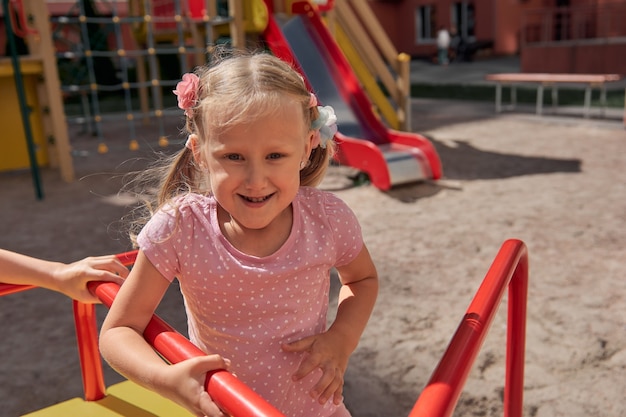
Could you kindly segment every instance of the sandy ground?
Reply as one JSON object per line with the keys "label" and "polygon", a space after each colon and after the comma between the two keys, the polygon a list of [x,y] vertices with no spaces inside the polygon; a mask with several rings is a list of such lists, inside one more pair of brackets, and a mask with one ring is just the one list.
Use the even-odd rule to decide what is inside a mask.
{"label": "sandy ground", "polygon": [[[361,220],[366,241],[379,270],[382,288],[374,315],[351,362],[345,389],[346,402],[355,417],[406,417],[443,352],[502,243],[511,237],[523,240],[529,248],[530,259],[524,415],[542,417],[626,417],[626,283],[624,272],[626,261],[626,131],[621,122],[558,117],[537,117],[522,113],[493,116],[492,105],[420,100],[414,102],[414,129],[430,137],[440,153],[446,177],[444,181],[406,186],[384,193],[371,186],[352,187],[347,178],[351,170],[333,166],[323,187],[332,189],[352,207]],[[111,153],[103,156],[90,151],[75,159],[78,182],[64,184],[56,171],[43,170],[44,201],[36,201],[28,172],[0,175],[0,247],[50,259],[73,261],[84,256],[126,251],[129,247],[120,219],[128,212],[127,201],[117,194],[124,172],[143,166],[141,158],[151,152],[129,154],[122,139],[110,140]],[[0,299],[0,326],[3,330],[0,346],[0,416],[17,416],[82,394],[69,299],[40,289]],[[506,322],[506,308],[500,308],[456,408],[455,416],[502,416]],[[176,327],[184,331],[184,317],[177,290],[173,286],[159,313]],[[94,140],[74,132],[73,142],[76,150],[93,150]],[[121,378],[107,368],[105,377],[110,384]],[[153,132],[144,131],[142,139],[152,141]]]}

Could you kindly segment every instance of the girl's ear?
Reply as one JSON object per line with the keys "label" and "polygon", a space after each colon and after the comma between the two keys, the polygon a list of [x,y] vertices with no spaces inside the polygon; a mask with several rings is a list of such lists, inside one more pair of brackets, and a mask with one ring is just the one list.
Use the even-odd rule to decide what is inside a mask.
{"label": "girl's ear", "polygon": [[201,151],[201,147],[199,143],[198,136],[195,134],[191,134],[188,138],[185,146],[192,151],[193,157],[196,164],[201,165],[203,162]]}
{"label": "girl's ear", "polygon": [[309,130],[307,136],[307,138],[305,142],[305,161],[308,161],[314,147],[314,143],[316,140],[316,131],[314,130]]}

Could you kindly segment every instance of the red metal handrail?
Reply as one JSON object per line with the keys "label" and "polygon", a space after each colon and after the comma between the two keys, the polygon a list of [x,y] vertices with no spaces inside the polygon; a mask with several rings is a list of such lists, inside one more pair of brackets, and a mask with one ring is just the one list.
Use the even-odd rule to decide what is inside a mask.
{"label": "red metal handrail", "polygon": [[[29,290],[31,289],[38,288],[37,286],[31,285],[9,284],[0,282],[0,296],[8,295]],[[136,259],[138,252],[137,250],[130,251],[114,255],[121,261],[123,265],[128,267],[133,265]]]}
{"label": "red metal handrail", "polygon": [[0,283],[0,296],[8,295],[36,288],[38,287],[31,285],[22,285],[14,284]]}
{"label": "red metal handrail", "polygon": [[[85,401],[96,401],[105,397],[106,389],[98,343],[98,331],[95,305],[84,303],[74,300],[73,305],[77,340],[85,397]],[[268,403],[250,388],[225,369],[208,373],[205,388],[214,401],[228,414],[234,417],[285,417],[281,412]],[[206,354],[155,314],[143,334],[146,339],[170,364]],[[90,282],[89,289],[109,308],[119,289],[119,285],[108,282]],[[0,296],[28,290],[37,287],[30,285],[21,285],[0,283]],[[133,266],[137,255],[137,250],[115,255],[126,266]]]}
{"label": "red metal handrail", "polygon": [[106,397],[106,389],[103,372],[98,343],[98,330],[95,304],[88,304],[73,300],[73,307],[74,319],[77,342],[84,392],[84,397],[86,401],[96,401]]}
{"label": "red metal handrail", "polygon": [[[504,391],[504,417],[522,417],[528,271],[528,253],[525,244],[521,240],[512,239],[504,242],[432,376],[414,406],[409,417],[450,417],[453,412],[472,366],[507,287],[509,291],[505,386]],[[98,348],[95,305],[74,301],[74,315],[86,400],[93,401],[105,397],[105,388],[101,361]],[[218,370],[207,375],[206,389],[219,406],[232,416],[261,417],[285,417],[228,371]],[[205,354],[155,314],[144,332],[146,339],[164,358],[173,363]],[[90,289],[109,308],[119,288],[118,284],[95,282],[90,284]],[[0,296],[29,289],[35,287],[7,284],[0,284]],[[117,255],[124,265],[132,266],[138,252],[133,251]]]}
{"label": "red metal handrail", "polygon": [[[263,399],[259,395],[229,372],[224,370],[216,370],[208,374],[205,384],[205,388],[214,401],[226,412],[234,417],[285,417],[279,411]],[[154,314],[144,332],[144,337],[158,353],[171,363],[176,363],[206,354],[158,316]],[[99,394],[100,386],[104,387],[103,379],[93,367],[96,362],[100,365],[96,334],[89,331],[78,332],[79,325],[85,327],[77,322],[77,334],[79,338],[79,346],[84,345],[84,354],[80,352],[86,398],[89,393]],[[90,291],[99,298],[103,304],[110,308],[120,287],[116,283],[93,282],[89,284]],[[126,266],[132,266],[136,260],[137,250],[115,255]],[[75,310],[89,309],[94,310],[94,305],[86,305],[75,301]],[[95,321],[88,326],[95,331]]]}
{"label": "red metal handrail", "polygon": [[[284,415],[255,392],[229,372],[224,370],[216,370],[208,374],[205,387],[211,397],[226,413],[235,417],[284,417]],[[144,332],[145,339],[170,363],[177,363],[195,357],[207,355],[194,345],[185,337],[156,315],[153,316]],[[118,285],[114,283],[95,282],[90,284],[92,292],[109,308],[119,289]]]}
{"label": "red metal handrail", "polygon": [[506,369],[504,393],[504,417],[522,417],[527,290],[528,278],[528,255],[526,245],[520,240],[512,239],[504,242],[438,365],[414,406],[409,417],[448,417],[452,415],[471,368],[478,353],[507,286],[509,287]]}

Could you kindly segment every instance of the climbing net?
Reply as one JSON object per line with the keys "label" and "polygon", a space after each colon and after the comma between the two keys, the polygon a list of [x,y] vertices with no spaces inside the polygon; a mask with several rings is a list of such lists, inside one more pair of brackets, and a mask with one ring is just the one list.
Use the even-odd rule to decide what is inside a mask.
{"label": "climbing net", "polygon": [[[175,97],[170,93],[184,72],[207,61],[216,42],[215,27],[229,23],[228,12],[220,2],[200,0],[156,0],[100,1],[82,0],[75,3],[65,15],[51,17],[62,91],[65,98],[68,123],[81,125],[98,139],[98,152],[103,153],[109,151],[103,128],[104,124],[125,121],[128,126],[130,150],[138,150],[137,123],[149,124],[158,128],[158,144],[163,147],[168,145],[164,120],[168,116],[180,117],[180,112],[175,106]],[[68,106],[74,102],[74,111]]]}

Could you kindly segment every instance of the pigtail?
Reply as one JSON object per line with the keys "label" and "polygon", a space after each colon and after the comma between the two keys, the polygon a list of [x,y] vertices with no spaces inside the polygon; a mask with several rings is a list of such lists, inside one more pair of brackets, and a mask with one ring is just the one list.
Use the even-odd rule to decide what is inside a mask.
{"label": "pigtail", "polygon": [[166,204],[175,205],[175,197],[193,191],[198,192],[201,185],[201,175],[194,161],[193,153],[190,149],[184,148],[178,152],[169,156],[163,155],[150,166],[138,172],[133,173],[129,180],[125,182],[120,193],[134,197],[139,204],[130,210],[128,214],[124,216],[123,222],[128,225],[128,233],[133,247],[137,247],[136,237],[152,216]]}
{"label": "pigtail", "polygon": [[197,190],[196,182],[197,182],[198,171],[193,156],[193,152],[189,149],[185,147],[174,156],[173,160],[163,178],[162,184],[157,194],[157,204],[159,207],[169,202],[178,195],[183,194]]}
{"label": "pigtail", "polygon": [[[323,125],[332,117],[330,124],[333,125],[336,119],[331,108],[322,108],[317,105],[317,99],[314,94],[309,93],[305,106],[305,121],[312,129],[317,131],[317,137],[318,145],[312,150],[307,164],[300,172],[300,182],[301,186],[317,186],[323,179],[325,175],[331,159],[335,151],[335,146],[333,139],[336,128],[333,130]],[[324,138],[320,141],[321,129],[325,129],[323,133]]]}

